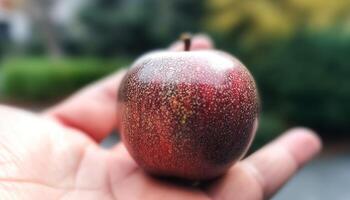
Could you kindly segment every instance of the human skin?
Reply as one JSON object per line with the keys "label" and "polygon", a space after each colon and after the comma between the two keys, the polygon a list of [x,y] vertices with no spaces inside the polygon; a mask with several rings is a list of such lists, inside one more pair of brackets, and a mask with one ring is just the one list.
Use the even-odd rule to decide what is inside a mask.
{"label": "human skin", "polygon": [[[116,115],[116,87],[126,71],[121,71],[109,77],[85,88],[65,101],[41,113],[32,113],[19,109],[0,105],[0,199],[105,199],[109,200],[120,199],[175,199],[191,200],[196,199],[218,199],[257,200],[271,197],[302,166],[315,156],[321,149],[320,139],[309,129],[301,128],[295,128],[286,132],[280,137],[230,168],[226,175],[201,187],[179,185],[152,177],[143,172],[133,160],[121,142],[109,150],[100,148],[98,143],[106,137],[112,129],[119,126],[119,115]],[[210,40],[202,36],[196,36],[193,42],[193,48],[212,48]],[[172,49],[180,49],[179,44],[175,44]]]}

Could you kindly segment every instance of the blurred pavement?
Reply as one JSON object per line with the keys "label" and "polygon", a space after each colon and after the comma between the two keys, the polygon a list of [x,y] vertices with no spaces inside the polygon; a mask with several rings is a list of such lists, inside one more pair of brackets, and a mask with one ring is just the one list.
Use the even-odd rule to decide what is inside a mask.
{"label": "blurred pavement", "polygon": [[350,153],[346,154],[320,158],[314,161],[301,170],[273,199],[274,200],[345,200],[350,200]]}

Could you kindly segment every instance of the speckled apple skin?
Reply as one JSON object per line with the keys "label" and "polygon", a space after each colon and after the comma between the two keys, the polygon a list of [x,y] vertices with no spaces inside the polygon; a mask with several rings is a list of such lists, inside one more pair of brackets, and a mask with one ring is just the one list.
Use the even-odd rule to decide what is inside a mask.
{"label": "speckled apple skin", "polygon": [[152,174],[163,176],[175,177],[193,180],[202,180],[211,179],[224,173],[245,154],[255,134],[258,122],[259,104],[257,89],[253,78],[244,65],[235,58],[225,52],[211,51],[171,52],[158,52],[147,54],[135,62],[124,78],[118,93],[118,100],[119,108],[122,113],[122,122],[121,129],[122,139],[129,152],[142,169]]}

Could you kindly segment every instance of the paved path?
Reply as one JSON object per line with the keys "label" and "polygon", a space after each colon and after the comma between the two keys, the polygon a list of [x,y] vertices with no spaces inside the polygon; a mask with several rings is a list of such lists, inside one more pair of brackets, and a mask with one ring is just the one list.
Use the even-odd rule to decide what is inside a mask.
{"label": "paved path", "polygon": [[350,153],[347,154],[339,155],[321,158],[314,161],[301,170],[272,200],[350,200]]}

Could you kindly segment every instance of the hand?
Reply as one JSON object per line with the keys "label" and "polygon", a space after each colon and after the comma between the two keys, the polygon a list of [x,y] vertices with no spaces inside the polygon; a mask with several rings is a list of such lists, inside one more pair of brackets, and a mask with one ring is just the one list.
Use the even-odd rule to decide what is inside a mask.
{"label": "hand", "polygon": [[[35,114],[0,105],[0,199],[129,199],[181,199],[185,200],[200,199],[217,199],[256,200],[270,197],[303,165],[319,152],[321,147],[320,139],[309,129],[297,128],[287,131],[282,136],[232,167],[226,175],[213,182],[201,187],[182,186],[154,178],[144,173],[137,165],[130,156],[122,143],[117,144],[112,150],[105,150],[99,147],[98,143],[107,136],[119,121],[116,113],[116,87],[126,71],[121,71],[116,74],[84,89],[64,102],[40,114]],[[193,48],[203,49],[212,47],[210,40],[203,36],[196,36],[193,41]],[[181,49],[181,44],[176,42],[171,49]]]}

